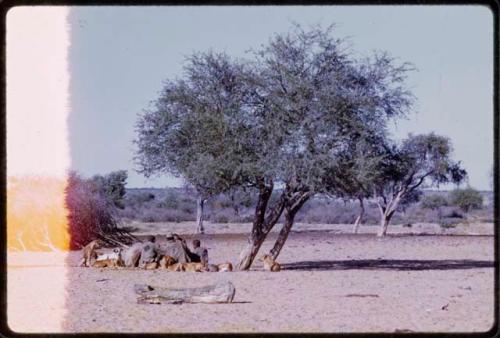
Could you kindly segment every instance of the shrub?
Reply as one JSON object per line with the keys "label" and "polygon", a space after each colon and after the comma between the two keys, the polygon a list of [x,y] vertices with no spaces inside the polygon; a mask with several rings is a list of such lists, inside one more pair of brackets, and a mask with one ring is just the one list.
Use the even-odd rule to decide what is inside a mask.
{"label": "shrub", "polygon": [[155,199],[155,195],[151,193],[147,192],[135,192],[133,193],[127,193],[127,198],[126,196],[125,203],[126,207],[130,206],[134,206],[141,205],[145,203],[147,203]]}
{"label": "shrub", "polygon": [[397,209],[399,211],[405,212],[407,209],[416,203],[420,200],[423,193],[421,190],[417,189],[418,190],[414,190],[409,193],[405,195]]}
{"label": "shrub", "polygon": [[235,220],[230,222],[239,223],[248,223],[253,222],[254,216],[253,218],[253,214],[249,214],[245,215],[240,215],[234,219]]}
{"label": "shrub", "polygon": [[214,214],[211,218],[211,222],[216,223],[229,223],[230,218],[227,215],[223,214]]}
{"label": "shrub", "polygon": [[104,193],[109,200],[111,200],[116,207],[121,209],[125,208],[123,199],[126,193],[125,185],[128,175],[126,170],[120,170],[109,173],[103,176],[101,175],[96,175],[92,177],[91,182],[95,183],[100,190]]}
{"label": "shrub", "polygon": [[435,194],[431,194],[433,195],[427,195],[423,197],[420,204],[422,208],[427,209],[435,210],[448,205],[448,200],[443,196]]}
{"label": "shrub", "polygon": [[193,214],[195,211],[195,207],[192,202],[188,204],[182,204],[179,209],[183,212],[187,214]]}
{"label": "shrub", "polygon": [[93,240],[98,239],[101,235],[112,233],[116,230],[116,224],[114,212],[113,202],[108,199],[101,189],[92,181],[86,180],[82,178],[74,172],[69,174],[68,183],[66,190],[66,204],[68,212],[69,231],[71,235],[70,244],[70,249],[79,249]]}
{"label": "shrub", "polygon": [[401,223],[430,222],[436,222],[439,218],[438,213],[434,210],[427,209],[423,209],[419,204],[414,204],[408,207],[404,213],[395,214],[394,219],[393,217],[395,223]]}
{"label": "shrub", "polygon": [[137,214],[138,216],[139,212],[136,208],[131,207],[127,207],[121,210],[118,210],[118,216],[123,219],[127,219],[132,220],[137,219]]}
{"label": "shrub", "polygon": [[457,219],[442,218],[439,223],[441,228],[446,229],[454,228],[455,227],[460,224],[460,223],[455,220]]}
{"label": "shrub", "polygon": [[171,209],[177,209],[179,206],[179,202],[177,198],[174,194],[168,194],[162,201],[158,203],[158,207],[162,208]]}
{"label": "shrub", "polygon": [[456,189],[452,191],[450,195],[450,199],[452,204],[458,207],[466,213],[473,209],[481,209],[483,204],[483,199],[479,191],[469,187],[465,189]]}
{"label": "shrub", "polygon": [[445,215],[445,217],[450,218],[456,218],[463,219],[464,217],[465,216],[458,211],[454,209],[453,210]]}
{"label": "shrub", "polygon": [[180,210],[168,209],[148,209],[150,210],[144,210],[137,218],[141,221],[150,223],[155,222],[174,222],[191,221],[195,220],[193,216],[184,212]]}

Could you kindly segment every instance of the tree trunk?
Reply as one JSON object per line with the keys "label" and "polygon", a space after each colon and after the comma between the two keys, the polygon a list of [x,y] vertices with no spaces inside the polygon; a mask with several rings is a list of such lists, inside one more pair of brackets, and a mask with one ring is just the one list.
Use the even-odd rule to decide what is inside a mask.
{"label": "tree trunk", "polygon": [[362,198],[359,198],[360,206],[360,210],[359,214],[356,219],[353,226],[353,233],[356,234],[358,233],[359,229],[359,225],[363,224],[362,223],[363,217],[365,212],[364,203]]}
{"label": "tree trunk", "polygon": [[378,233],[377,234],[378,237],[382,237],[386,235],[390,221],[394,213],[394,211],[387,212],[386,210],[382,216],[381,221],[381,225]]}
{"label": "tree trunk", "polygon": [[273,247],[270,252],[271,256],[275,259],[277,258],[285,243],[292,228],[294,223],[294,219],[297,213],[304,204],[311,196],[307,191],[306,193],[302,193],[292,200],[290,204],[286,206],[284,210],[285,220],[284,224]]}
{"label": "tree trunk", "polygon": [[283,226],[273,247],[270,252],[270,255],[275,259],[277,258],[287,239],[292,227],[294,223],[294,219],[296,212],[285,208],[284,214],[285,216],[285,221]]}
{"label": "tree trunk", "polygon": [[138,284],[134,285],[134,291],[138,296],[137,303],[155,304],[168,303],[172,304],[187,303],[230,303],[234,299],[235,291],[234,285],[231,282],[227,281],[212,285],[195,288],[186,288],[176,289],[160,287],[154,287],[144,284]]}
{"label": "tree trunk", "polygon": [[377,234],[378,237],[382,237],[386,235],[389,223],[389,222],[386,215],[384,214],[381,219],[381,222],[379,230]]}
{"label": "tree trunk", "polygon": [[235,215],[237,218],[239,215],[239,207],[234,195],[235,193],[236,192],[232,192],[230,195],[230,198]]}
{"label": "tree trunk", "polygon": [[252,237],[252,236],[248,239],[248,243],[246,248],[240,253],[238,267],[239,270],[248,270],[252,264],[259,250],[266,238],[267,234],[263,234],[256,237]]}
{"label": "tree trunk", "polygon": [[396,195],[390,202],[383,206],[379,204],[379,208],[381,215],[381,225],[378,233],[377,234],[378,237],[382,237],[386,235],[387,231],[390,221],[397,209],[401,200],[408,191],[404,189],[399,191]]}
{"label": "tree trunk", "polygon": [[268,203],[272,193],[273,186],[266,186],[263,181],[259,189],[259,194],[257,204],[255,208],[254,222],[253,222],[251,235],[248,239],[247,247],[242,251],[239,258],[238,269],[241,270],[248,270],[250,267],[257,253],[265,239],[267,234],[265,231],[266,224],[265,223],[265,215]]}
{"label": "tree trunk", "polygon": [[204,213],[204,207],[205,199],[203,199],[200,195],[197,200],[197,233],[201,234],[205,234],[204,233],[205,230],[203,225]]}
{"label": "tree trunk", "polygon": [[270,231],[274,226],[278,220],[283,210],[285,203],[285,192],[283,192],[280,199],[266,215],[267,205],[273,189],[271,185],[270,187],[261,187],[257,204],[256,206],[254,220],[252,228],[252,232],[248,239],[247,247],[242,251],[239,258],[238,269],[241,270],[248,270],[253,262],[262,244]]}

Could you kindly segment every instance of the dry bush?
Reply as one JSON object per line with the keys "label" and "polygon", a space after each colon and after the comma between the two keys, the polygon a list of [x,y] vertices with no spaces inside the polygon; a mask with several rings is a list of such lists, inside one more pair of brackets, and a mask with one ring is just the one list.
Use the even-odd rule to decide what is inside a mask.
{"label": "dry bush", "polygon": [[68,211],[68,218],[70,237],[70,249],[79,249],[93,240],[98,239],[102,240],[110,245],[115,245],[120,243],[127,244],[136,239],[125,231],[118,228],[115,213],[115,208],[112,200],[106,197],[106,196],[95,182],[81,178],[78,174],[72,172],[69,176],[66,191],[66,204]]}

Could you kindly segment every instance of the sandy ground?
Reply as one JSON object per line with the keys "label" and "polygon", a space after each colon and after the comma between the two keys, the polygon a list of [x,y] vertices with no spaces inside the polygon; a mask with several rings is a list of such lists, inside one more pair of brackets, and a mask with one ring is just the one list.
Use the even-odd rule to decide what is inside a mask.
{"label": "sandy ground", "polygon": [[[70,267],[79,259],[79,253],[8,253],[8,325],[17,332],[392,332],[401,330],[423,332],[457,332],[488,331],[493,324],[494,294],[493,237],[489,235],[464,235],[468,232],[475,234],[492,234],[492,224],[469,226],[455,236],[442,236],[439,227],[430,225],[409,228],[392,227],[392,236],[380,239],[373,236],[374,227],[363,227],[360,235],[345,234],[348,228],[340,226],[299,225],[289,238],[278,260],[283,264],[284,271],[276,273],[261,271],[261,265],[256,263],[251,271],[224,273],[178,273],[162,271],[120,270]],[[225,280],[231,281],[237,287],[234,302],[230,304],[145,305],[136,303],[133,285],[139,283],[176,288],[201,286]],[[167,224],[152,230],[156,233],[179,232],[189,239],[197,237],[209,248],[210,261],[218,263],[228,261],[235,263],[240,251],[245,245],[248,225],[228,225],[224,228],[207,225],[208,234],[201,236],[189,235],[192,224]],[[275,234],[271,234],[260,252],[270,250]],[[418,232],[429,234],[418,236],[409,234]]]}

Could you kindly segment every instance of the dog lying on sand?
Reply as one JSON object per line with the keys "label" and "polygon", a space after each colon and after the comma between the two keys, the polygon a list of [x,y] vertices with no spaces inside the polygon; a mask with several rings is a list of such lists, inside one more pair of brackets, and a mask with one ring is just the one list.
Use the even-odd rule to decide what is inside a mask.
{"label": "dog lying on sand", "polygon": [[264,263],[263,264],[264,270],[273,272],[277,272],[281,270],[281,265],[274,260],[271,255],[267,254],[265,254],[258,260]]}

